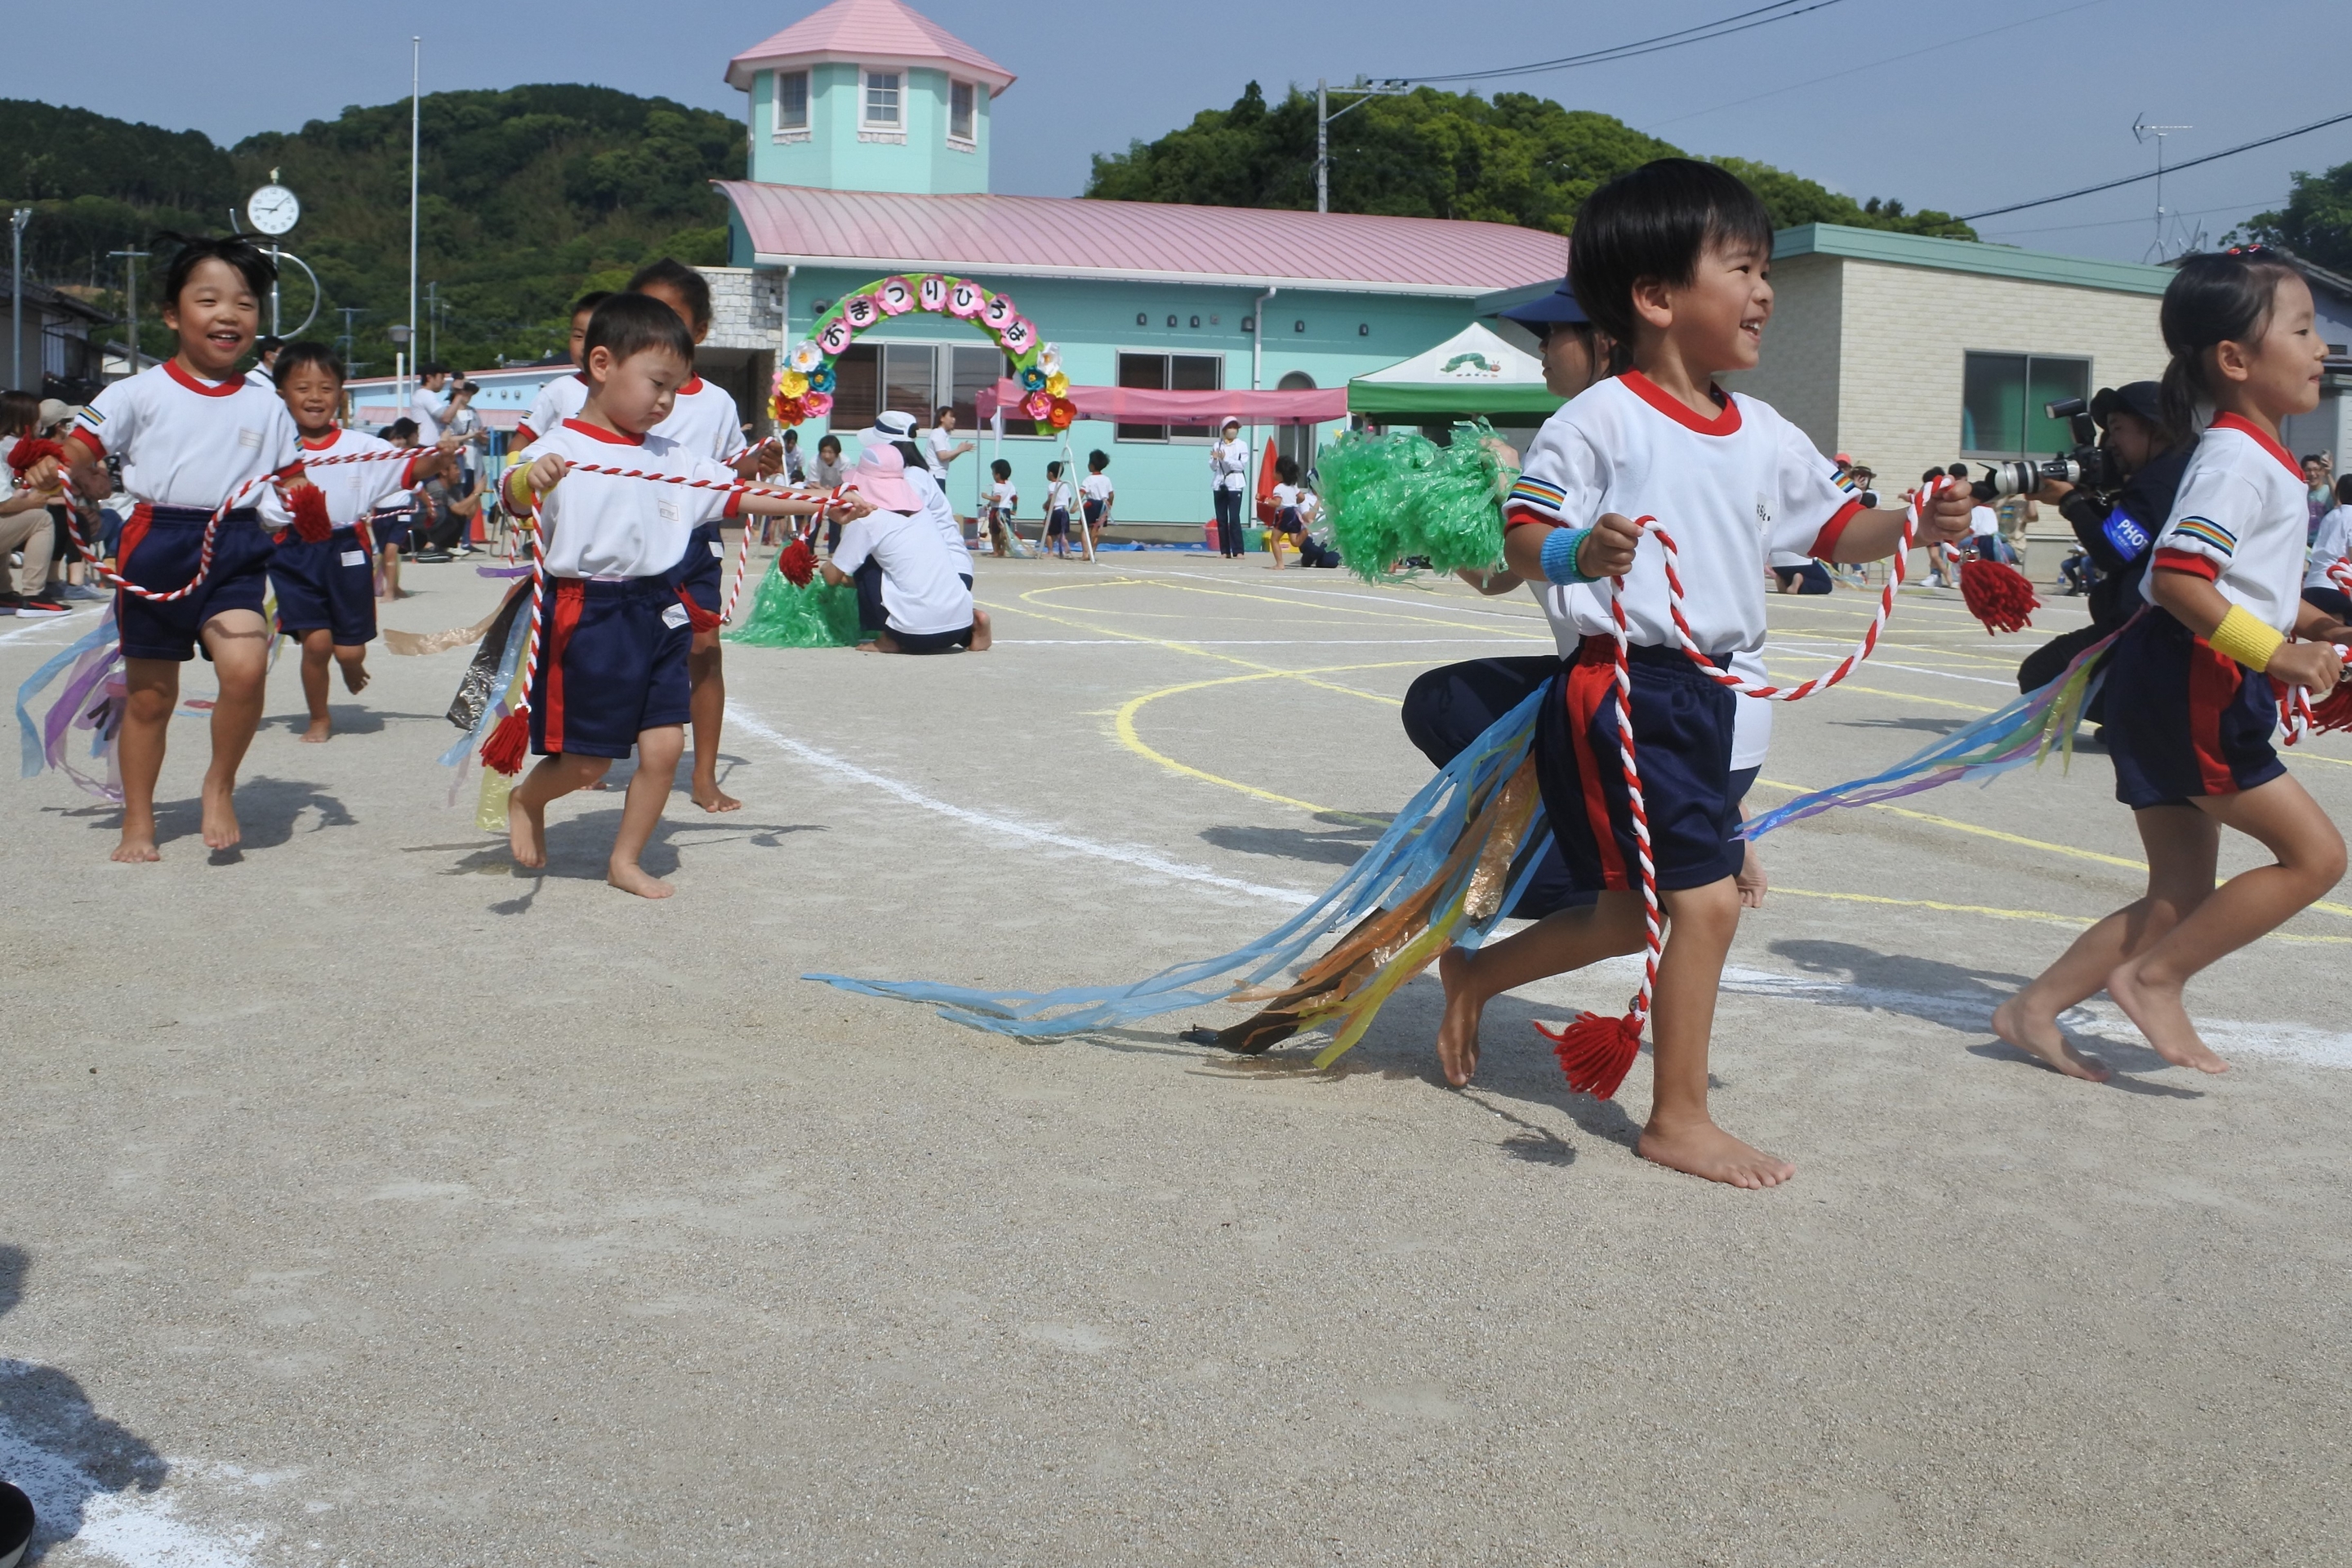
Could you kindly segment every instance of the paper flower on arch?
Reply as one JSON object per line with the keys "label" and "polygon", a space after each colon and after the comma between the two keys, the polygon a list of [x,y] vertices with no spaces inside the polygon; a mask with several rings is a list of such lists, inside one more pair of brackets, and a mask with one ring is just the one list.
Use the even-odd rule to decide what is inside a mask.
{"label": "paper flower on arch", "polygon": [[1061,356],[1057,345],[1050,342],[1042,345],[1038,352],[1035,363],[1050,376],[1062,371]]}
{"label": "paper flower on arch", "polygon": [[1050,396],[1047,422],[1052,428],[1057,431],[1066,429],[1076,416],[1076,405],[1066,397]]}
{"label": "paper flower on arch", "polygon": [[1046,374],[1043,388],[1051,395],[1058,399],[1066,398],[1070,384],[1067,376],[1056,371]]}
{"label": "paper flower on arch", "polygon": [[1020,405],[1024,414],[1029,418],[1035,421],[1048,420],[1052,412],[1054,400],[1041,389],[1031,393]]}
{"label": "paper flower on arch", "polygon": [[1024,392],[1034,392],[1045,390],[1047,383],[1047,374],[1034,364],[1022,369],[1019,379]]}
{"label": "paper flower on arch", "polygon": [[894,276],[884,280],[874,291],[874,300],[886,315],[896,316],[912,309],[916,301],[913,289],[908,279],[900,276]]}
{"label": "paper flower on arch", "polygon": [[814,370],[824,363],[824,352],[815,341],[805,339],[795,344],[790,353],[787,363],[791,369],[806,374]]}
{"label": "paper flower on arch", "polygon": [[805,416],[811,419],[826,417],[833,408],[833,398],[829,393],[822,391],[812,391],[800,400]]}
{"label": "paper flower on arch", "polygon": [[810,388],[811,383],[808,377],[796,370],[789,368],[778,374],[776,380],[776,389],[778,395],[789,398],[801,398]]}
{"label": "paper flower on arch", "polygon": [[971,319],[982,310],[983,303],[982,290],[977,286],[967,281],[957,281],[950,288],[947,301],[947,309],[950,313],[961,319]]}
{"label": "paper flower on arch", "polygon": [[813,392],[830,394],[835,387],[835,376],[832,366],[828,363],[821,362],[807,373],[808,385]]}
{"label": "paper flower on arch", "polygon": [[787,427],[799,425],[807,416],[802,400],[779,395],[772,402],[772,412],[777,425]]}

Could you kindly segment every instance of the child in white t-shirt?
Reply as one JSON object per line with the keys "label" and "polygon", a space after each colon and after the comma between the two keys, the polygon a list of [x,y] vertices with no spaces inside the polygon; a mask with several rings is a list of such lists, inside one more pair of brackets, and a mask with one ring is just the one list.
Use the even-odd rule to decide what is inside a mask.
{"label": "child in white t-shirt", "polygon": [[1070,528],[1073,496],[1072,487],[1064,480],[1062,463],[1056,461],[1048,463],[1046,469],[1047,488],[1045,504],[1046,515],[1045,540],[1055,555],[1066,557],[1071,554]]}
{"label": "child in white t-shirt", "polygon": [[1286,545],[1304,552],[1306,538],[1319,503],[1311,492],[1301,487],[1299,466],[1294,458],[1283,457],[1276,461],[1277,483],[1272,488],[1271,498],[1276,514],[1270,532],[1268,570],[1283,570]]}
{"label": "child in white t-shirt", "polygon": [[992,483],[982,498],[993,555],[1003,557],[1010,555],[1008,541],[1013,528],[1018,499],[1017,488],[1012,479],[1012,467],[1008,460],[998,458],[991,464]]}
{"label": "child in white t-shirt", "polygon": [[1089,533],[1089,549],[1099,549],[1102,531],[1109,525],[1115,491],[1107,473],[1110,457],[1100,449],[1093,449],[1087,458],[1088,472],[1079,482],[1083,522]]}

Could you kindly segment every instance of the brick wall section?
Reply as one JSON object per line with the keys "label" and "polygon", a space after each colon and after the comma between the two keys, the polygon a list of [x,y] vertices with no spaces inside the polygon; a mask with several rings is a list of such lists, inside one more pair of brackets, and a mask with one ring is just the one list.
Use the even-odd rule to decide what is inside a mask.
{"label": "brick wall section", "polygon": [[782,328],[782,273],[772,270],[714,267],[699,267],[712,291],[713,325],[705,343],[713,348],[775,351]]}
{"label": "brick wall section", "polygon": [[1772,274],[1775,295],[1773,314],[1765,330],[1762,360],[1757,370],[1722,378],[1725,386],[1764,401],[1801,428],[1826,455],[1839,450],[1839,397],[1844,339],[1842,301],[1843,289],[1841,258],[1814,253],[1775,262]]}

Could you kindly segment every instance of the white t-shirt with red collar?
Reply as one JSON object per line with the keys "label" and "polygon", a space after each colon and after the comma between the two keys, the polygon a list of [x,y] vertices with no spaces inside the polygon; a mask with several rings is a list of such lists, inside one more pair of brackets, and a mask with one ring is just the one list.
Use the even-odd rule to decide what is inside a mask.
{"label": "white t-shirt with red collar", "polygon": [[[278,471],[289,480],[301,476],[298,431],[280,396],[239,376],[214,384],[191,375],[173,359],[104,387],[79,415],[73,435],[95,454],[120,457],[124,490],[142,504],[213,510],[249,480]],[[287,527],[292,520],[273,487],[264,485],[242,503],[259,510],[264,526],[275,531]]]}
{"label": "white t-shirt with red collar", "polygon": [[[541,501],[547,572],[552,576],[609,580],[651,577],[667,573],[683,558],[693,529],[708,520],[737,515],[740,492],[727,489],[699,489],[641,479],[570,472]],[[723,488],[738,482],[733,471],[656,433],[633,439],[569,418],[554,431],[532,443],[521,456],[526,464],[551,453],[572,463],[587,463],[707,480]]]}
{"label": "white t-shirt with red collar", "polygon": [[575,371],[543,384],[535,398],[530,413],[518,427],[517,441],[526,446],[559,427],[564,420],[576,416],[583,409],[589,386],[583,374]]}
{"label": "white t-shirt with red collar", "polygon": [[[1799,429],[1759,399],[1718,392],[1719,411],[1709,420],[1668,395],[1636,371],[1593,384],[1550,416],[1529,448],[1520,476],[1506,503],[1507,525],[1533,521],[1583,528],[1608,513],[1655,518],[1675,536],[1685,597],[1684,612],[1698,647],[1717,657],[1761,647],[1767,632],[1761,564],[1768,551],[1785,550],[1825,557],[1862,502],[1839,483],[1835,465]],[[1647,646],[1675,647],[1661,543],[1645,535],[1625,582],[1624,603],[1632,642]],[[1580,635],[1610,634],[1612,585],[1604,581],[1563,604]]]}
{"label": "white t-shirt with red collar", "polygon": [[675,442],[687,450],[725,464],[731,464],[747,449],[735,401],[725,390],[696,375],[677,389],[670,415],[651,432]]}
{"label": "white t-shirt with red collar", "polygon": [[338,429],[326,437],[299,440],[307,465],[324,458],[351,457],[381,452],[402,452],[402,458],[306,467],[306,475],[324,494],[331,521],[335,527],[348,527],[370,516],[377,508],[404,503],[416,463],[433,454],[426,448],[401,449],[374,436],[356,430]]}
{"label": "white t-shirt with red collar", "polygon": [[2180,482],[2170,516],[2156,541],[2151,572],[2142,580],[2142,595],[2153,605],[2154,570],[2191,572],[2213,583],[2225,597],[2283,633],[2291,634],[2299,613],[2307,554],[2307,483],[2294,457],[2257,426],[2235,414],[2223,413],[2204,431]]}

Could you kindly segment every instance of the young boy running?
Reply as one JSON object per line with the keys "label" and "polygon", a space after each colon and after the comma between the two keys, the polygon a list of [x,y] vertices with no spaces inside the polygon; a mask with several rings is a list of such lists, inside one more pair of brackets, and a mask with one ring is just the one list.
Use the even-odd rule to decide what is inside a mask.
{"label": "young boy running", "polygon": [[[372,543],[362,531],[365,521],[382,500],[456,465],[459,441],[446,434],[434,449],[415,449],[408,459],[331,464],[315,470],[311,479],[325,497],[332,531],[327,541],[307,542],[291,533],[279,537],[269,559],[268,574],[277,602],[277,630],[297,641],[301,650],[301,681],[310,720],[300,740],[317,744],[331,738],[327,678],[330,660],[340,667],[348,692],[358,694],[368,683],[364,646],[376,636]],[[325,344],[306,340],[285,347],[275,364],[274,384],[296,425],[306,460],[399,449],[366,433],[341,428],[336,422],[344,390],[341,365]]]}
{"label": "young boy running", "polygon": [[[260,305],[276,275],[268,258],[241,238],[185,241],[165,272],[161,317],[179,341],[173,357],[134,376],[110,384],[84,409],[65,447],[78,497],[100,500],[111,492],[103,462],[110,452],[121,458],[125,488],[138,503],[121,531],[119,570],[131,582],[158,591],[179,589],[195,579],[210,514],[250,480],[275,476],[218,525],[210,571],[188,596],[166,604],[120,593],[117,612],[129,694],[119,744],[125,802],[121,839],[110,858],[121,862],[157,861],[153,802],[179,688],[180,665],[201,652],[215,664],[220,689],[211,718],[212,760],[202,790],[202,838],[213,852],[234,848],[241,836],[232,802],[237,770],[261,718],[270,634],[262,615],[271,533],[291,526],[289,502],[304,486],[297,432],[282,401],[236,370],[257,334]],[[55,471],[37,465],[27,479],[37,486]]]}
{"label": "young boy running", "polygon": [[[1672,1168],[1749,1189],[1785,1182],[1794,1167],[1719,1130],[1707,1115],[1707,1056],[1720,972],[1738,919],[1737,801],[1730,795],[1735,696],[1696,668],[1675,640],[1661,548],[1633,520],[1653,515],[1675,536],[1694,639],[1719,666],[1764,641],[1763,551],[1785,547],[1833,562],[1879,559],[1899,544],[1903,515],[1866,510],[1836,482],[1834,465],[1766,404],[1715,387],[1715,376],[1756,365],[1771,306],[1769,215],[1747,185],[1715,165],[1667,158],[1611,181],[1583,204],[1570,264],[1575,296],[1598,327],[1630,350],[1633,369],[1594,386],[1553,415],[1537,438],[1506,509],[1506,563],[1523,579],[1592,585],[1573,612],[1586,641],[1542,708],[1536,751],[1547,813],[1573,880],[1600,896],[1591,908],[1565,910],[1478,952],[1450,951],[1440,961],[1447,1003],[1437,1047],[1448,1080],[1464,1085],[1475,1068],[1482,1006],[1501,992],[1644,946],[1637,845],[1620,761],[1611,601],[1625,610],[1634,734],[1658,888],[1670,926],[1654,999],[1653,1109],[1637,1152]],[[1938,496],[1926,531],[1939,541],[1966,533],[1969,499],[1964,489]]]}
{"label": "young boy running", "polygon": [[[733,471],[653,432],[671,414],[677,392],[692,376],[693,338],[668,305],[631,292],[612,297],[595,311],[583,336],[588,395],[580,414],[530,446],[501,487],[510,511],[529,516],[536,497],[545,528],[541,651],[530,694],[531,748],[543,758],[509,795],[510,845],[516,865],[529,869],[545,865],[544,809],[556,797],[598,784],[614,758],[638,755],[607,870],[612,885],[646,898],[668,898],[674,889],[638,864],[674,782],[688,714],[689,615],[677,569],[693,532],[707,520],[739,515],[811,515],[820,503],[766,492],[698,489],[604,474],[566,475],[574,462],[624,468],[730,484]],[[852,499],[850,516],[866,509]]]}

